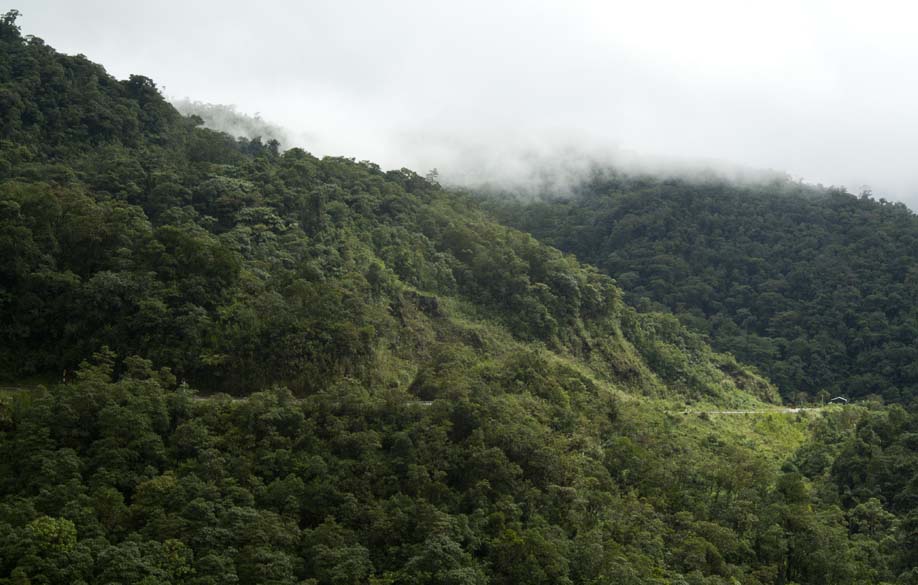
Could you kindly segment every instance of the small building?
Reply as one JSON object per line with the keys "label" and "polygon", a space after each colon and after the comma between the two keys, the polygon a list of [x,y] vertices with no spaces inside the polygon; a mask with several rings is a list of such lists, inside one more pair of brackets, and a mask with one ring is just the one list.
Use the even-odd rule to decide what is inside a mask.
{"label": "small building", "polygon": [[828,402],[831,404],[848,404],[849,400],[843,397],[839,396],[833,398]]}

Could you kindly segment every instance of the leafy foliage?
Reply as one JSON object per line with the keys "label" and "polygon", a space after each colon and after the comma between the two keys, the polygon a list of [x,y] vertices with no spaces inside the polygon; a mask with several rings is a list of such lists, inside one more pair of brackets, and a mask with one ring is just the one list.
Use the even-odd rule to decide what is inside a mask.
{"label": "leafy foliage", "polygon": [[65,380],[61,383],[0,391],[0,583],[284,584],[432,583],[720,584],[913,582],[914,517],[908,510],[911,485],[881,472],[865,492],[851,489],[853,465],[906,455],[913,425],[898,411],[845,410],[814,420],[774,413],[752,421],[684,414],[685,403],[754,406],[776,398],[774,387],[729,356],[716,353],[674,318],[630,309],[611,279],[527,235],[496,223],[474,203],[406,170],[384,172],[372,163],[325,157],[206,130],[171,109],[147,77],[118,81],[84,58],[61,56],[35,37],[22,37],[10,12],[0,27],[0,254],[0,371],[19,386],[26,375]]}
{"label": "leafy foliage", "polygon": [[[658,327],[626,307],[611,280],[523,234],[494,223],[474,205],[408,170],[384,172],[372,163],[340,158],[319,159],[297,148],[280,153],[276,144],[231,137],[195,126],[199,120],[182,117],[162,99],[151,80],[136,75],[121,83],[81,57],[60,56],[37,38],[24,38],[8,23],[0,86],[20,106],[8,112],[2,134],[7,174],[0,186],[0,249],[7,260],[0,274],[0,370],[12,379],[72,370],[87,356],[107,346],[121,356],[142,355],[198,387],[238,394],[280,383],[303,395],[341,380],[355,380],[371,386],[401,384],[442,341],[457,337],[486,354],[486,342],[465,331],[464,319],[497,323],[519,341],[543,343],[550,350],[587,360],[600,376],[649,393],[681,392],[696,399],[727,396],[746,375],[733,363],[724,375],[723,360],[672,323],[662,326],[681,340],[666,348],[642,333]],[[85,119],[92,107],[110,114],[105,131]],[[687,343],[697,359],[676,366]],[[763,381],[752,393],[766,398],[771,390]],[[659,366],[660,377],[644,365],[645,358]]]}
{"label": "leafy foliage", "polygon": [[792,400],[800,391],[814,397],[822,391],[854,397],[878,394],[889,400],[906,403],[918,395],[918,258],[918,218],[902,204],[853,196],[841,190],[814,188],[783,180],[743,184],[716,179],[662,179],[598,171],[569,197],[528,202],[499,197],[489,203],[500,219],[603,269],[626,291],[626,300],[644,310],[669,310],[720,350],[732,352],[739,360],[756,365]]}
{"label": "leafy foliage", "polygon": [[[883,434],[888,452],[906,456],[896,445],[908,440],[915,423],[902,409],[870,414],[849,410],[798,423],[782,415],[763,421],[764,435],[745,441],[725,421],[718,423],[623,402],[547,353],[507,357],[463,372],[448,367],[430,375],[428,383],[451,389],[450,398],[419,405],[406,390],[372,391],[354,383],[342,383],[300,399],[280,387],[237,400],[224,395],[204,399],[146,360],[131,358],[120,380],[112,382],[115,360],[109,352],[80,367],[76,382],[13,397],[0,442],[0,575],[37,582],[290,583],[362,583],[371,580],[404,583],[775,583],[855,583],[891,581],[913,566],[910,493],[878,472],[878,485],[848,496],[848,473],[867,433]],[[813,425],[814,436],[782,470],[756,444]]]}

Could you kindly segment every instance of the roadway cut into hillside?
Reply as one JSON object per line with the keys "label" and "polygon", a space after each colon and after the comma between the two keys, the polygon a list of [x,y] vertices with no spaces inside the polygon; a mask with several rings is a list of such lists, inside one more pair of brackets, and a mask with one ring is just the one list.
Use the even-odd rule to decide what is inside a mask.
{"label": "roadway cut into hillside", "polygon": [[755,415],[779,413],[790,414],[794,414],[802,412],[820,412],[824,411],[825,407],[788,407],[784,408],[757,409],[741,410],[685,410],[682,414],[729,415]]}

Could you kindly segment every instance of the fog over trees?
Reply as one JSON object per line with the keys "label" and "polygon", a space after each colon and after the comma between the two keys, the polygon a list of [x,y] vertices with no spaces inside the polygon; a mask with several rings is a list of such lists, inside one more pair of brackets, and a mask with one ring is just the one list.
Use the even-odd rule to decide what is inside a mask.
{"label": "fog over trees", "polygon": [[[778,170],[814,184],[843,186],[855,193],[868,184],[878,196],[918,205],[918,186],[913,163],[918,149],[918,80],[915,72],[918,44],[910,25],[918,16],[918,9],[904,2],[800,2],[781,0],[760,5],[711,0],[690,3],[662,0],[643,2],[576,0],[570,2],[474,1],[433,6],[419,0],[401,0],[379,4],[357,0],[322,0],[305,3],[273,2],[254,13],[250,4],[237,0],[165,1],[152,5],[101,0],[66,3],[50,0],[30,0],[21,21],[67,53],[84,53],[122,79],[138,72],[156,79],[167,95],[207,103],[236,105],[239,111],[283,126],[299,146],[317,155],[351,156],[390,168],[439,169],[443,175],[482,174],[481,160],[520,159],[530,152],[574,145],[587,152],[628,151],[644,156]],[[502,171],[502,165],[488,164],[488,172]]]}
{"label": "fog over trees", "polygon": [[[113,76],[79,49],[55,50],[55,28],[32,28],[13,10],[0,17],[0,539],[0,585],[48,584],[238,585],[842,585],[918,583],[918,401],[915,344],[918,316],[916,217],[904,205],[863,194],[804,185],[783,175],[617,168],[600,159],[535,151],[536,181],[457,190],[426,169],[388,168],[357,155],[327,156],[288,144],[248,108],[188,104],[199,113],[186,116],[168,101],[155,71]],[[288,71],[281,35],[265,59],[254,30],[294,30],[271,10],[244,14],[250,36],[236,35],[231,50],[210,34],[238,16],[189,3],[163,29],[160,4],[137,5],[123,28],[106,20],[126,14],[102,1],[79,6],[101,46],[128,35],[158,63],[170,63],[177,44],[223,51],[240,80],[249,66],[256,84]],[[340,78],[366,95],[393,80],[356,50],[376,5],[361,5],[366,11],[345,36],[318,17],[297,38],[335,40],[341,54],[307,53],[319,77]],[[185,55],[175,67],[201,77],[206,65]],[[824,404],[832,391],[847,392],[850,404]],[[204,104],[236,103],[235,97],[203,96]],[[469,11],[466,35],[483,37]],[[501,30],[507,50],[523,37]],[[394,32],[378,25],[370,39],[386,39]],[[442,91],[434,68],[428,93]],[[343,144],[361,137],[342,128]],[[57,24],[73,9],[58,5]],[[369,109],[353,129],[380,113]]]}

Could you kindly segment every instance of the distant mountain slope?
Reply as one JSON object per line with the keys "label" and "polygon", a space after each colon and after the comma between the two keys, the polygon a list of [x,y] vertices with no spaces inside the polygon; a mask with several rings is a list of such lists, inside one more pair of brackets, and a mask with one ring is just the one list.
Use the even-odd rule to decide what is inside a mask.
{"label": "distant mountain slope", "polygon": [[[673,317],[629,309],[611,279],[523,233],[498,224],[468,199],[448,192],[407,170],[385,172],[371,163],[312,155],[202,129],[166,104],[149,78],[113,79],[84,58],[59,55],[38,39],[22,38],[11,13],[0,19],[0,341],[0,373],[12,382],[0,391],[0,584],[463,585],[714,585],[915,583],[910,484],[881,475],[864,490],[856,490],[856,464],[911,466],[907,450],[915,423],[901,412],[834,407],[818,414],[730,416],[684,414],[689,400],[700,410],[759,408],[776,394],[773,386],[728,356],[717,354]],[[66,368],[66,382],[42,386],[23,379],[32,376],[58,381]]]}
{"label": "distant mountain slope", "polygon": [[784,181],[743,184],[719,180],[660,179],[601,171],[579,185],[573,196],[532,201],[494,197],[488,205],[503,222],[533,233],[536,237],[604,270],[626,291],[626,299],[643,310],[666,309],[675,313],[681,321],[708,336],[714,346],[762,369],[792,400],[799,391],[815,396],[821,392],[859,397],[877,393],[890,400],[906,402],[918,397],[918,217],[903,205]]}

